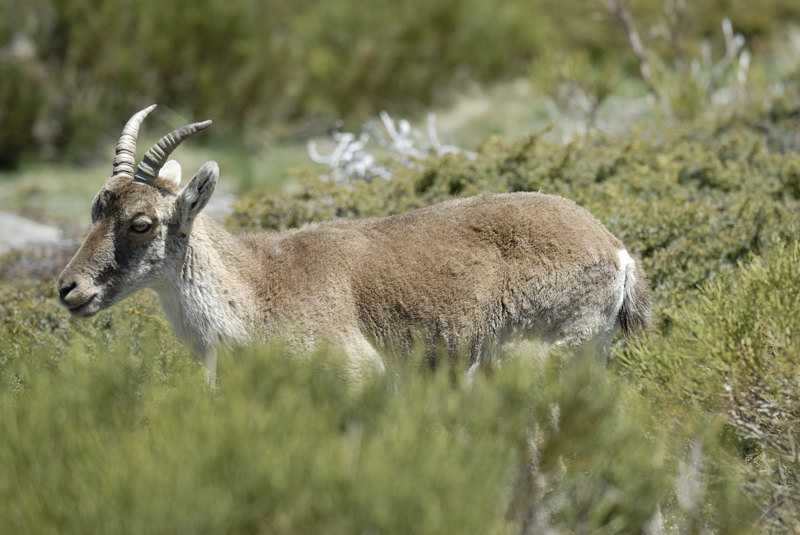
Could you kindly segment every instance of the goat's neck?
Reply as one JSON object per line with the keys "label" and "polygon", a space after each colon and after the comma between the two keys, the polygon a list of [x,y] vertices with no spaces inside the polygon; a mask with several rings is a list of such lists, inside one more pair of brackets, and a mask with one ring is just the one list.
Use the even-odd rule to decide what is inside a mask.
{"label": "goat's neck", "polygon": [[248,325],[252,325],[254,309],[252,291],[248,291],[246,280],[240,270],[246,255],[237,239],[209,218],[202,215],[195,222],[182,262],[176,262],[173,272],[155,286],[166,315],[177,336],[192,347],[197,354],[205,355],[221,342],[228,340],[240,343],[248,338]]}

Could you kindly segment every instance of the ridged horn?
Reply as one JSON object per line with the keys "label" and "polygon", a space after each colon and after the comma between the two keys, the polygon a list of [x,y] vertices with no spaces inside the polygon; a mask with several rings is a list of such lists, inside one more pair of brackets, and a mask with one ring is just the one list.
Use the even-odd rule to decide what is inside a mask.
{"label": "ridged horn", "polygon": [[181,142],[195,133],[208,127],[212,122],[210,119],[202,122],[194,123],[179,128],[164,136],[153,145],[146,153],[142,160],[138,165],[134,177],[134,181],[146,184],[153,185],[160,170],[166,162],[168,157],[177,147]]}
{"label": "ridged horn", "polygon": [[113,163],[112,177],[121,176],[133,177],[134,171],[136,165],[135,160],[136,146],[139,128],[146,117],[157,107],[154,104],[141,110],[132,116],[127,122],[124,128],[116,146],[116,151]]}

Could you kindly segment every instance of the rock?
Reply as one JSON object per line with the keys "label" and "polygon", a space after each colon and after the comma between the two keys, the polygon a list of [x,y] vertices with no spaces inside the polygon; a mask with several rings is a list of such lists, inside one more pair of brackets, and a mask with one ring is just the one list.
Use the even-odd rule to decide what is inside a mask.
{"label": "rock", "polygon": [[65,238],[61,229],[34,221],[9,212],[0,211],[0,254],[16,249],[24,249],[32,246],[51,245],[57,245],[63,243]]}

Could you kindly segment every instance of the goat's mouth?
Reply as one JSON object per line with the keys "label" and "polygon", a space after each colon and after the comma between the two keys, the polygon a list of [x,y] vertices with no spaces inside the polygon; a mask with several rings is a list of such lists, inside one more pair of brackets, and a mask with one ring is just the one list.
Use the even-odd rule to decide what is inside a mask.
{"label": "goat's mouth", "polygon": [[101,308],[98,301],[97,294],[91,296],[85,301],[83,303],[67,306],[68,310],[72,316],[84,318],[88,318],[98,313]]}

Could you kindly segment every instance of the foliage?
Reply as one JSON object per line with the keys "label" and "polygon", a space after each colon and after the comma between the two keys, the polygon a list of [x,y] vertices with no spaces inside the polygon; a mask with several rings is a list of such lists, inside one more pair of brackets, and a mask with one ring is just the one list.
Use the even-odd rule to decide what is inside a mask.
{"label": "foliage", "polygon": [[[474,159],[448,154],[420,161],[421,169],[377,161],[391,169],[393,179],[334,183],[311,171],[293,170],[301,185],[289,192],[255,191],[239,200],[228,226],[241,230],[281,229],[334,218],[382,216],[484,191],[539,190],[572,198],[595,214],[641,259],[654,287],[658,323],[650,335],[631,346],[617,345],[608,369],[599,368],[588,355],[552,354],[545,358],[528,348],[507,356],[495,372],[466,385],[459,370],[422,371],[415,360],[388,363],[389,371],[356,388],[342,379],[336,354],[288,355],[281,346],[243,348],[222,354],[218,390],[204,387],[202,369],[172,337],[152,293],[139,294],[88,321],[70,321],[56,302],[52,263],[64,266],[64,251],[44,252],[48,267],[22,252],[0,258],[0,513],[9,532],[508,533],[576,532],[623,533],[663,530],[692,533],[793,532],[800,527],[797,368],[800,281],[796,215],[800,198],[800,76],[797,70],[782,80],[782,92],[745,111],[736,109],[713,118],[692,112],[701,103],[680,83],[692,122],[643,124],[622,135],[592,133],[564,145],[551,142],[544,130],[513,141],[489,137]],[[596,110],[611,85],[587,65],[608,65],[627,46],[611,20],[583,16],[585,3],[566,0],[554,11],[547,0],[491,6],[484,2],[398,3],[354,8],[347,2],[188,3],[35,1],[0,19],[0,55],[0,138],[0,161],[9,166],[33,143],[61,150],[85,142],[156,93],[179,112],[229,117],[235,128],[251,128],[275,120],[367,113],[412,94],[430,100],[441,83],[500,76],[538,57],[543,91],[577,83]],[[759,4],[706,1],[686,6],[693,14],[678,45],[698,46],[702,36],[716,35],[723,14],[750,40],[768,34],[774,18],[797,16],[796,3],[773,0]],[[643,29],[663,19],[655,3],[631,0],[630,7]],[[691,58],[698,49],[670,51],[663,40],[647,44],[663,58]],[[564,49],[565,65],[549,48]]]}
{"label": "foliage", "polygon": [[619,81],[618,66],[606,59],[603,65],[593,65],[591,59],[585,51],[578,51],[568,54],[551,52],[543,54],[534,64],[531,70],[531,78],[534,84],[540,91],[548,96],[557,112],[564,119],[576,122],[578,133],[585,134],[588,128],[596,126],[599,108],[612,93]]}
{"label": "foliage", "polygon": [[800,314],[797,305],[800,294],[800,242],[795,241],[785,245],[779,244],[763,257],[755,257],[735,271],[710,281],[702,286],[702,298],[672,312],[673,329],[669,335],[652,339],[621,356],[620,365],[641,384],[648,397],[661,399],[660,404],[693,405],[725,415],[742,455],[753,462],[751,491],[763,493],[760,502],[765,515],[775,527],[800,525],[800,468],[797,445],[800,440],[800,395],[797,388],[797,356],[800,349]]}
{"label": "foliage", "polygon": [[[228,354],[221,361],[220,386],[213,392],[204,385],[200,368],[152,325],[150,296],[132,298],[68,335],[63,321],[40,312],[54,306],[37,295],[41,288],[30,286],[18,297],[14,315],[4,317],[4,357],[0,364],[0,505],[6,529],[14,532],[105,533],[139,532],[300,533],[537,533],[543,530],[621,533],[642,531],[659,508],[671,526],[702,527],[732,534],[752,524],[752,512],[740,490],[737,463],[724,454],[715,435],[688,424],[679,435],[662,428],[632,386],[607,375],[591,357],[555,355],[541,367],[531,366],[527,358],[510,358],[491,376],[479,376],[471,385],[443,371],[431,372],[411,361],[390,363],[389,373],[372,378],[356,390],[342,378],[335,355],[323,353],[302,359],[292,358],[278,346],[245,348]],[[687,442],[702,449],[691,477],[711,478],[707,493],[688,493],[682,488]],[[23,325],[37,323],[33,344]]]}
{"label": "foliage", "polygon": [[[319,131],[339,118],[362,121],[383,109],[401,113],[418,110],[443,94],[473,81],[483,83],[525,74],[535,60],[557,53],[598,64],[619,64],[630,73],[636,70],[623,35],[598,2],[588,4],[580,0],[513,0],[494,5],[481,0],[391,1],[356,2],[352,0],[320,1],[177,0],[173,2],[109,0],[0,0],[0,144],[0,166],[14,166],[24,155],[87,157],[98,138],[138,109],[154,101],[192,119],[211,117],[217,121],[215,133]],[[705,0],[684,6],[684,15],[666,25],[658,2],[632,2],[631,9],[644,35],[671,35],[673,39],[653,38],[644,44],[668,64],[679,64],[674,58],[696,58],[707,35],[719,35],[719,24],[726,15],[744,36],[767,44],[779,21],[798,20],[800,12],[794,0],[770,0],[753,7],[714,0]],[[591,99],[608,92],[601,78],[587,81]],[[180,122],[168,113],[169,122]]]}
{"label": "foliage", "polygon": [[10,105],[0,104],[0,160],[0,168],[12,167],[18,164],[21,157],[27,149],[35,143],[34,130],[30,127],[36,121],[38,113],[46,98],[42,85],[44,75],[37,67],[22,59],[9,55],[5,56],[0,54],[0,103],[9,103]]}
{"label": "foliage", "polygon": [[[59,305],[53,278],[48,277],[46,282],[38,282],[22,279],[4,281],[0,286],[0,300],[5,304],[0,310],[0,361],[8,370],[22,365],[33,371],[40,365],[58,364],[74,350],[79,348],[87,354],[102,356],[123,343],[126,351],[139,352],[146,343],[158,343],[165,360],[172,362],[182,351],[178,343],[169,332],[157,301],[152,293],[147,293],[132,300],[124,300],[112,314],[104,314],[87,321],[71,321]],[[6,374],[0,388],[13,390],[24,383],[24,376]],[[46,359],[36,357],[47,354]],[[155,339],[153,333],[159,333]]]}
{"label": "foliage", "polygon": [[[540,36],[529,31],[523,14],[530,9],[521,1],[497,8],[478,1],[399,2],[377,1],[366,6],[357,2],[208,0],[171,2],[106,0],[40,0],[32,2],[4,0],[8,24],[0,24],[0,72],[16,74],[3,77],[0,117],[13,114],[20,130],[10,130],[1,136],[0,154],[9,159],[15,149],[41,147],[82,156],[100,133],[152,100],[195,118],[206,116],[219,120],[217,130],[240,133],[287,121],[302,129],[307,125],[326,126],[339,117],[364,118],[396,101],[406,108],[429,103],[439,91],[469,79],[487,80],[514,69],[538,46]],[[473,42],[498,43],[493,51],[473,46]]]}

